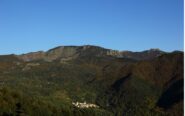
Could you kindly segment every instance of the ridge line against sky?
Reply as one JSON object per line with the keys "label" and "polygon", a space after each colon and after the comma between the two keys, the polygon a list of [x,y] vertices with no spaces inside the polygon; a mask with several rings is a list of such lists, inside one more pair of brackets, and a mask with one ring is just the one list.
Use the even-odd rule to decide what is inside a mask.
{"label": "ridge line against sky", "polygon": [[[36,51],[31,51],[23,53],[15,53],[1,54],[0,55],[19,55],[31,53],[42,52],[47,52],[53,49],[60,47],[64,47],[77,46],[75,47],[87,46],[87,45],[59,45],[61,46],[56,46],[48,49],[42,50],[41,49]],[[100,47],[104,49],[117,50],[115,51],[123,52],[127,51],[134,52],[142,52],[150,50],[158,50],[169,53],[177,51],[184,52],[183,50],[180,50],[166,51],[159,48],[151,48],[143,50],[134,51],[130,50],[122,50],[107,48],[102,46],[94,45],[90,45],[88,44],[88,46],[90,46]]]}
{"label": "ridge line against sky", "polygon": [[74,0],[26,0],[28,1],[20,0],[13,1],[9,0],[0,0],[0,54],[18,54],[38,51],[41,50],[45,51],[54,47],[64,45],[64,46],[71,45],[95,45],[110,49],[119,50],[140,51],[147,50],[151,48],[158,48],[165,51],[183,50],[183,0],[131,0],[133,1],[125,0]]}

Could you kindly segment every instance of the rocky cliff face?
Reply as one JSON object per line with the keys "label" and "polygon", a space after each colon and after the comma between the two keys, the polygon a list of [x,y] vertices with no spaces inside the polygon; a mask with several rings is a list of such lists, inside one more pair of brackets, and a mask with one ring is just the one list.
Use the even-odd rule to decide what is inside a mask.
{"label": "rocky cliff face", "polygon": [[62,47],[58,47],[50,50],[46,52],[45,58],[43,58],[47,61],[52,61],[60,58],[60,59],[72,57],[75,58],[77,55],[78,50],[77,52],[78,47],[72,46],[60,46]]}
{"label": "rocky cliff face", "polygon": [[88,45],[84,45],[86,46],[61,46],[51,49],[46,52],[41,51],[37,52],[34,52],[26,54],[18,55],[17,57],[22,60],[25,61],[29,61],[42,60],[51,62],[52,61],[59,59],[63,60],[68,59],[73,59],[78,57],[87,56],[100,56],[98,57],[105,56],[109,56],[123,58],[127,58],[137,60],[142,60],[151,59],[156,57],[164,53],[164,52],[161,51],[156,49],[153,49],[141,52],[122,51],[107,49],[101,47]]}

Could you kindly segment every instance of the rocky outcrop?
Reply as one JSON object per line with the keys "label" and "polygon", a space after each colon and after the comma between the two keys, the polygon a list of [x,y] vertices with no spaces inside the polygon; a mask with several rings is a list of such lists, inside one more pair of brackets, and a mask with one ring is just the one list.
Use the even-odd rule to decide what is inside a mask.
{"label": "rocky outcrop", "polygon": [[137,60],[145,60],[152,59],[161,55],[165,53],[165,52],[158,49],[149,49],[151,50],[147,50],[140,52],[135,52],[127,51],[123,51],[121,52],[121,56],[125,58],[129,58]]}
{"label": "rocky outcrop", "polygon": [[30,63],[26,64],[24,68],[21,70],[24,71],[29,70],[33,67],[39,66],[41,64],[37,63]]}
{"label": "rocky outcrop", "polygon": [[41,51],[37,52],[33,52],[25,54],[19,55],[17,55],[18,58],[24,61],[31,61],[36,60],[40,60],[44,59],[45,55],[45,52]]}
{"label": "rocky outcrop", "polygon": [[114,50],[108,50],[106,55],[111,56],[122,57],[122,53],[120,51]]}
{"label": "rocky outcrop", "polygon": [[45,58],[43,58],[47,61],[52,61],[58,59],[58,58],[63,59],[64,58],[65,59],[69,57],[76,57],[77,55],[77,51],[78,47],[72,46],[60,46],[62,47],[58,47],[50,50],[46,52]]}

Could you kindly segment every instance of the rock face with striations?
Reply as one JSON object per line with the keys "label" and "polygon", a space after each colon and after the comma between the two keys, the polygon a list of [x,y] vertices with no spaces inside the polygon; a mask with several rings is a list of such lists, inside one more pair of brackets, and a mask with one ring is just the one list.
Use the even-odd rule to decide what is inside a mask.
{"label": "rock face with striations", "polygon": [[52,61],[60,58],[61,59],[71,57],[75,57],[76,54],[77,56],[77,47],[73,46],[65,47],[67,46],[60,46],[62,47],[58,47],[50,50],[46,52],[44,60],[45,59],[47,61]]}
{"label": "rock face with striations", "polygon": [[164,53],[164,52],[157,49],[153,49],[141,52],[122,51],[108,49],[96,46],[86,45],[84,46],[61,46],[51,49],[46,52],[41,51],[37,52],[35,52],[19,55],[17,57],[22,60],[25,61],[29,61],[42,60],[52,62],[50,61],[58,60],[62,60],[62,61],[74,59],[78,57],[89,56],[95,56],[100,57],[105,56],[109,56],[123,58],[127,58],[137,60],[142,60],[151,59],[156,57]]}

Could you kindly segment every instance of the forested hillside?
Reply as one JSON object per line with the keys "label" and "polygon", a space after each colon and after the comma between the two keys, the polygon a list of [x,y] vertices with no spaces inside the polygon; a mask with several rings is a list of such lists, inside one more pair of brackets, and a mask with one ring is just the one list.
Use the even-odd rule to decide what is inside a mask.
{"label": "forested hillside", "polygon": [[183,69],[183,52],[178,51],[170,53],[165,52],[157,49],[153,49],[141,52],[121,51],[112,50],[94,46],[65,46],[52,49],[46,52],[42,51],[19,55],[0,55],[0,115],[7,116],[52,116],[50,115],[59,116],[183,116],[183,98],[184,74]]}

